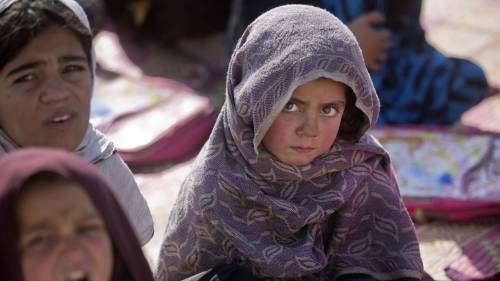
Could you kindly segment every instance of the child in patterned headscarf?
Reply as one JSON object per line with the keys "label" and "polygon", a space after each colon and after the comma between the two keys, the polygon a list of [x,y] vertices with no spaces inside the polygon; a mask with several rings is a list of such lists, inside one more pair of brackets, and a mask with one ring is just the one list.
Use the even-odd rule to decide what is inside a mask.
{"label": "child in patterned headscarf", "polygon": [[423,271],[414,227],[403,204],[387,151],[366,131],[377,122],[379,102],[356,39],[342,22],[325,10],[306,5],[286,5],[267,12],[250,24],[240,39],[232,56],[228,70],[226,100],[210,138],[197,158],[188,177],[184,182],[168,223],[160,256],[157,276],[158,280],[177,280],[222,264],[248,267],[254,276],[269,279],[314,280],[332,280],[358,273],[382,280],[405,278],[420,279]]}

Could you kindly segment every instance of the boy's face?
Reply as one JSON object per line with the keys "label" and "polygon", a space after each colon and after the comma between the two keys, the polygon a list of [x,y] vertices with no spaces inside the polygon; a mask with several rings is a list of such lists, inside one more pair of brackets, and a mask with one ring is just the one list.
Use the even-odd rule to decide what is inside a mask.
{"label": "boy's face", "polygon": [[75,183],[61,180],[53,182],[39,181],[25,186],[26,190],[22,192],[16,207],[16,213],[19,237],[19,245],[23,275],[25,281],[66,281],[79,280],[108,281],[111,277],[113,265],[113,258],[111,242],[107,231],[101,217],[91,202],[87,194]]}
{"label": "boy's face", "polygon": [[321,78],[302,85],[295,89],[291,98],[276,119],[266,134],[263,139],[263,145],[276,157],[282,162],[293,165],[306,165],[310,163],[317,157],[329,151],[335,140],[339,129],[346,102],[345,92],[347,87],[342,84],[328,79]]}
{"label": "boy's face", "polygon": [[92,85],[92,76],[85,52],[76,36],[69,30],[56,26],[50,26],[30,42],[15,58],[8,62],[0,72],[0,126],[19,146],[46,146],[62,148],[68,150],[74,150],[82,140],[88,126]]}

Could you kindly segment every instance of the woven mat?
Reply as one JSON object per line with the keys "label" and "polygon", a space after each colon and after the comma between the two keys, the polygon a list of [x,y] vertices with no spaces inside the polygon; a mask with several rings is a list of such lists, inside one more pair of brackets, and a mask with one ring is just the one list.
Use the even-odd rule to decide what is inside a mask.
{"label": "woven mat", "polygon": [[419,239],[422,258],[424,263],[424,268],[431,276],[437,280],[449,280],[443,269],[459,256],[463,247],[468,243],[479,236],[495,228],[500,228],[500,222],[496,221],[483,221],[485,222],[461,223],[437,222],[428,223],[417,227],[417,235]]}

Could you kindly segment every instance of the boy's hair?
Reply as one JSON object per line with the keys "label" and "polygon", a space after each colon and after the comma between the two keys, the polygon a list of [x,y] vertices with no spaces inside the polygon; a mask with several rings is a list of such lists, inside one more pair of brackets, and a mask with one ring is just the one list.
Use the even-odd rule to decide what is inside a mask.
{"label": "boy's hair", "polygon": [[7,9],[0,14],[0,70],[36,37],[52,24],[67,28],[73,32],[80,42],[83,50],[87,56],[87,61],[91,67],[92,34],[80,21],[76,15],[68,8],[63,4],[56,0],[19,0],[14,3]]}
{"label": "boy's hair", "polygon": [[358,142],[361,136],[360,131],[364,124],[369,123],[367,116],[359,109],[355,105],[356,97],[354,93],[350,87],[346,86],[346,103],[339,130],[338,137],[342,139],[353,143]]}

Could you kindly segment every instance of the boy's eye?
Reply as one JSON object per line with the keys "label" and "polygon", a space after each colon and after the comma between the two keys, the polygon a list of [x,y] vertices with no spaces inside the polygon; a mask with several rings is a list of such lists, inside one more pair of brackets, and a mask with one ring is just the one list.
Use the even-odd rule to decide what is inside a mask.
{"label": "boy's eye", "polygon": [[92,233],[99,232],[104,230],[104,228],[101,224],[97,223],[94,223],[90,224],[86,224],[79,227],[78,232],[83,234],[88,233]]}
{"label": "boy's eye", "polygon": [[35,74],[26,74],[14,80],[13,84],[17,84],[29,82],[33,81],[38,78],[37,77]]}
{"label": "boy's eye", "polygon": [[284,106],[283,111],[288,112],[294,112],[298,110],[298,106],[294,103],[293,102],[289,102]]}
{"label": "boy's eye", "polygon": [[80,72],[85,70],[85,67],[78,65],[67,65],[69,66],[65,66],[63,70],[63,73],[69,73],[76,72]]}
{"label": "boy's eye", "polygon": [[322,111],[321,113],[325,116],[333,116],[337,114],[338,112],[338,110],[333,106],[335,105],[330,105],[323,107],[321,111]]}

